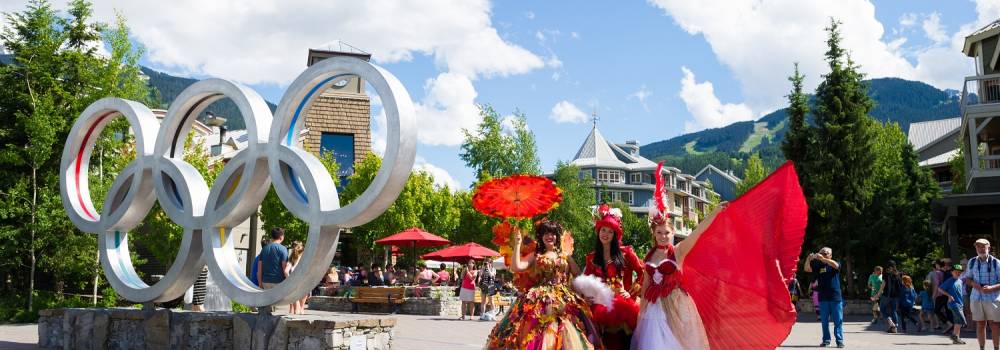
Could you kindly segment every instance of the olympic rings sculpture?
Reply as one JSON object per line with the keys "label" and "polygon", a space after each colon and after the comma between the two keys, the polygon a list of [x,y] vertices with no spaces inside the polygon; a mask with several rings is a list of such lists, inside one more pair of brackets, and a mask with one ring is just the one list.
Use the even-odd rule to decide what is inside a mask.
{"label": "olympic rings sculpture", "polygon": [[[207,79],[191,85],[175,99],[161,124],[146,105],[118,98],[103,98],[88,106],[72,127],[61,158],[60,186],[62,201],[70,220],[82,231],[98,234],[101,265],[110,284],[123,298],[136,302],[162,302],[179,298],[194,281],[206,264],[226,295],[244,305],[260,307],[291,302],[308,293],[323,276],[336,251],[340,229],[365,224],[383,213],[397,199],[413,166],[416,146],[415,111],[408,93],[395,76],[377,65],[351,57],[335,57],[315,63],[296,78],[283,96],[273,117],[262,96],[240,84],[220,79]],[[355,75],[368,82],[381,98],[387,121],[387,143],[382,165],[370,186],[348,206],[340,207],[335,180],[316,157],[300,148],[296,136],[302,131],[304,114],[323,90]],[[273,182],[277,195],[291,213],[309,225],[307,244],[299,266],[285,281],[270,289],[263,290],[250,283],[236,257],[231,229],[255,213]],[[197,116],[213,102],[226,97],[234,101],[246,123],[249,145],[230,159],[210,188],[193,166],[182,159],[185,138]],[[171,220],[184,228],[180,250],[163,278],[149,286],[137,276],[131,261],[127,235],[145,217],[157,200]],[[135,157],[114,180],[99,214],[94,207],[88,185],[89,160],[99,133],[116,116],[123,116],[129,123],[135,136]]]}

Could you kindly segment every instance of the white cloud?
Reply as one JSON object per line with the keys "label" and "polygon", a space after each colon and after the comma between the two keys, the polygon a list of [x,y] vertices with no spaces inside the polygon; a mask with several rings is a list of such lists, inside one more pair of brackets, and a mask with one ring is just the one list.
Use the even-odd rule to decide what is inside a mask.
{"label": "white cloud", "polygon": [[628,99],[636,99],[643,106],[644,110],[649,111],[649,109],[646,103],[646,99],[654,93],[648,90],[645,85],[642,85],[639,90],[627,96]]}
{"label": "white cloud", "polygon": [[563,63],[555,53],[551,53],[549,57],[547,59],[546,57],[545,65],[550,68],[561,68],[563,65]]}
{"label": "white cloud", "polygon": [[573,39],[579,39],[580,37],[578,33],[574,31],[570,33],[570,37]]}
{"label": "white cloud", "polygon": [[427,162],[423,157],[417,155],[414,165],[413,170],[418,171],[423,171],[429,174],[433,179],[435,187],[439,188],[446,186],[453,190],[461,188],[459,182],[451,176],[447,170]]}
{"label": "white cloud", "polygon": [[427,80],[424,87],[426,95],[424,99],[416,105],[418,132],[418,138],[421,143],[432,145],[441,145],[452,146],[461,144],[463,140],[463,129],[474,129],[482,119],[475,103],[477,93],[470,80],[466,75],[451,73],[442,73],[435,78]]}
{"label": "white cloud", "polygon": [[[133,37],[147,48],[147,57],[157,68],[179,75],[220,77],[248,84],[265,84],[288,85],[305,67],[305,56],[309,48],[326,48],[341,40],[373,54],[373,61],[380,63],[407,61],[418,55],[431,56],[439,70],[439,76],[427,81],[425,98],[417,103],[421,142],[437,145],[458,145],[461,141],[461,128],[475,125],[478,118],[474,100],[477,94],[472,82],[478,79],[522,74],[546,66],[546,59],[503,39],[491,22],[491,9],[489,0],[432,0],[416,2],[401,2],[390,0],[350,1],[326,1],[292,0],[279,3],[261,0],[182,0],[167,2],[141,2],[121,0],[109,0],[94,3],[95,19],[112,23],[115,9],[127,18]],[[0,5],[0,11],[22,11],[24,5],[5,2]],[[559,61],[553,54],[548,60],[551,65]],[[66,8],[63,3],[55,3],[55,9]]]}
{"label": "white cloud", "polygon": [[536,17],[535,13],[531,11],[527,11],[525,14],[525,18],[529,19],[527,20],[532,20]]}
{"label": "white cloud", "polygon": [[687,109],[695,120],[685,122],[685,131],[690,132],[728,125],[734,122],[753,119],[753,112],[744,104],[724,104],[715,96],[713,84],[707,81],[700,83],[696,82],[694,74],[686,67],[681,67],[684,75],[681,81],[682,88],[679,95],[684,102]]}
{"label": "white cloud", "polygon": [[[912,63],[905,58],[900,42],[883,42],[885,28],[875,17],[875,6],[867,0],[817,1],[781,0],[767,1],[745,0],[706,2],[695,2],[679,0],[647,0],[673,18],[676,24],[691,35],[702,35],[709,44],[719,61],[732,71],[741,88],[746,105],[759,114],[782,106],[791,85],[783,78],[791,75],[794,62],[799,62],[801,71],[806,77],[806,91],[814,89],[828,69],[823,56],[826,51],[827,34],[824,30],[832,17],[842,21],[841,31],[844,47],[850,50],[852,58],[870,78],[891,76],[923,81],[940,88],[958,88],[962,77],[971,73],[971,61],[960,53],[954,42],[975,29],[964,27],[952,35],[952,48],[938,52],[931,48],[925,48],[913,55],[917,63]],[[993,0],[978,0],[977,7],[979,18],[972,27],[981,26],[998,17],[1000,3]],[[911,16],[904,16],[900,22],[908,23]]]}
{"label": "white cloud", "polygon": [[[487,76],[517,74],[542,66],[542,60],[524,49],[501,39],[490,19],[490,3],[485,0],[460,1],[434,0],[415,2],[399,2],[390,0],[317,2],[305,0],[295,0],[278,3],[269,1],[221,0],[217,1],[185,0],[165,2],[141,2],[121,0],[108,0],[94,3],[95,18],[111,23],[116,9],[127,18],[135,38],[148,49],[148,59],[166,68],[189,75],[205,75],[231,79],[250,84],[263,83],[287,84],[304,69],[306,50],[319,48],[337,38],[372,53],[376,62],[386,63],[410,60],[416,54],[431,55],[442,68],[471,76],[479,74]],[[21,5],[1,10],[22,10]],[[57,3],[55,8],[65,8]]]}
{"label": "white cloud", "polygon": [[539,41],[545,41],[546,37],[545,38],[545,34],[540,31],[536,31],[535,34],[535,38]]}
{"label": "white cloud", "polygon": [[915,13],[905,13],[900,17],[899,22],[899,24],[903,27],[908,27],[913,26],[916,22],[919,16]]}
{"label": "white cloud", "polygon": [[588,119],[587,114],[585,113],[572,103],[568,101],[564,100],[555,104],[552,109],[549,118],[558,123],[586,123]]}
{"label": "white cloud", "polygon": [[927,16],[922,23],[922,28],[927,38],[937,43],[941,43],[948,40],[948,36],[940,22],[940,13],[934,12]]}

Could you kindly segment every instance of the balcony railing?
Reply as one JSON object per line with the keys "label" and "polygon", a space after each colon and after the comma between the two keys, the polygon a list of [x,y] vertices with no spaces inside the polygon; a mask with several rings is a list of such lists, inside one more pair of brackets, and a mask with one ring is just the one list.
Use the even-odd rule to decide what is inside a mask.
{"label": "balcony railing", "polygon": [[992,75],[971,76],[965,78],[965,82],[962,93],[961,101],[961,105],[964,113],[965,107],[969,106],[991,104],[996,104],[1000,103],[1000,74],[990,74]]}
{"label": "balcony railing", "polygon": [[978,156],[977,158],[979,161],[979,169],[984,170],[996,170],[1000,169],[1000,155],[989,155],[987,156]]}

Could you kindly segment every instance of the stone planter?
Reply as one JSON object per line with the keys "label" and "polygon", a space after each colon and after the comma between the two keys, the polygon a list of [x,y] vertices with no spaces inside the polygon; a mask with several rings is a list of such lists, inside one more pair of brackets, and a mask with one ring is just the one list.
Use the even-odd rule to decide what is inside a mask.
{"label": "stone planter", "polygon": [[287,315],[277,316],[223,312],[190,312],[165,309],[153,310],[123,309],[41,309],[38,327],[40,348],[49,349],[294,349],[350,349],[352,344],[362,344],[365,350],[390,349],[396,318],[367,315]]}

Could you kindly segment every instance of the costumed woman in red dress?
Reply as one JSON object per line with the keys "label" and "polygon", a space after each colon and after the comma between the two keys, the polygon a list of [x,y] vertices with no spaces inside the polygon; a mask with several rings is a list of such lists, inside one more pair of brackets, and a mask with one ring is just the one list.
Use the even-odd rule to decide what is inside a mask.
{"label": "costumed woman in red dress", "polygon": [[558,222],[543,219],[535,228],[536,250],[523,258],[521,252],[522,239],[520,231],[515,231],[512,239],[513,251],[510,267],[513,273],[528,273],[532,284],[512,305],[509,312],[493,329],[485,346],[489,349],[570,350],[584,350],[603,349],[599,334],[592,320],[589,301],[569,287],[574,273],[579,273],[579,268],[566,253],[567,247],[561,247],[560,238],[563,234],[562,226]]}
{"label": "costumed woman in red dress", "polygon": [[[612,208],[603,203],[598,209],[595,218],[594,228],[597,234],[594,251],[587,254],[584,274],[599,277],[614,293],[613,306],[610,310],[602,305],[595,303],[591,308],[595,320],[600,330],[604,346],[609,350],[620,350],[629,349],[632,333],[636,325],[639,309],[637,300],[642,281],[642,263],[630,246],[622,246],[621,210],[617,208]],[[640,274],[638,280],[634,281],[636,272]]]}
{"label": "costumed woman in red dress", "polygon": [[727,205],[721,205],[708,215],[688,237],[676,246],[672,245],[674,230],[663,197],[666,193],[658,166],[656,179],[655,208],[651,208],[649,222],[656,247],[645,257],[641,309],[631,344],[634,350],[659,349],[774,349],[784,341],[795,321],[796,313],[786,286],[788,281],[794,274],[804,235],[807,215],[807,207],[792,163],[788,162],[742,196]]}

